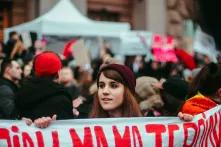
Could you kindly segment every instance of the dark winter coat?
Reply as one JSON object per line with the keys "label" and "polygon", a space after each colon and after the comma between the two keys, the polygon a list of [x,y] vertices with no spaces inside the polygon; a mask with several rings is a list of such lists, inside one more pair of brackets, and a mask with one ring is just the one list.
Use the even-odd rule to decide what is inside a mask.
{"label": "dark winter coat", "polygon": [[38,118],[40,117],[57,115],[57,119],[71,119],[74,117],[72,111],[72,102],[71,97],[64,87],[62,85],[55,83],[52,79],[48,78],[40,78],[34,77],[32,78],[24,81],[19,90],[18,93],[16,101],[16,106],[20,112],[21,117],[25,117],[30,118],[33,120]]}
{"label": "dark winter coat", "polygon": [[14,119],[16,117],[15,114],[15,99],[16,93],[18,88],[17,88],[16,84],[11,81],[4,78],[0,78],[0,119]]}

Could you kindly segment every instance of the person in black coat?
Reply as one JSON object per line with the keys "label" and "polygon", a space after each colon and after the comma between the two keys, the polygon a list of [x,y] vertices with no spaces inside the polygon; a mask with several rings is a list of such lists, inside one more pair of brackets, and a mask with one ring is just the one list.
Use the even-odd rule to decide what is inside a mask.
{"label": "person in black coat", "polygon": [[21,78],[22,71],[19,64],[16,61],[12,60],[4,60],[1,65],[0,82],[0,119],[13,119],[17,118],[15,106],[16,93],[18,89],[18,83]]}
{"label": "person in black coat", "polygon": [[9,33],[9,39],[6,44],[3,50],[4,53],[6,57],[4,58],[10,59],[11,52],[12,52],[14,47],[15,47],[16,44],[19,39],[19,34],[17,32],[13,31]]}
{"label": "person in black coat", "polygon": [[65,89],[64,87],[56,82],[58,75],[58,73],[62,66],[60,59],[55,53],[46,51],[40,54],[35,57],[33,67],[35,76],[28,79],[23,82],[20,89],[19,89],[16,101],[16,106],[20,112],[20,116],[28,118],[34,120],[41,117],[57,115],[57,119],[69,119],[74,118],[72,111],[72,98]]}

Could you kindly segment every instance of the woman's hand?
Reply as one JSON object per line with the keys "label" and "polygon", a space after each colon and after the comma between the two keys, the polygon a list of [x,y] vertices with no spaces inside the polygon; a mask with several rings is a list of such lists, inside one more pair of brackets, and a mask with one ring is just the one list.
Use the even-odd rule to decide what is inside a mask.
{"label": "woman's hand", "polygon": [[27,125],[29,126],[33,123],[31,119],[29,118],[22,117],[22,122],[23,120],[26,124]]}
{"label": "woman's hand", "polygon": [[72,105],[73,107],[72,111],[74,116],[79,116],[80,112],[79,114],[78,107],[85,102],[83,101],[86,101],[86,98],[85,98],[81,96],[78,97],[72,101]]}
{"label": "woman's hand", "polygon": [[194,116],[189,114],[184,114],[186,113],[179,112],[178,115],[179,118],[184,121],[189,122],[187,121],[192,121]]}
{"label": "woman's hand", "polygon": [[46,128],[54,121],[55,121],[57,116],[55,115],[51,116],[53,117],[43,117],[39,118],[34,121],[35,126],[39,128]]}

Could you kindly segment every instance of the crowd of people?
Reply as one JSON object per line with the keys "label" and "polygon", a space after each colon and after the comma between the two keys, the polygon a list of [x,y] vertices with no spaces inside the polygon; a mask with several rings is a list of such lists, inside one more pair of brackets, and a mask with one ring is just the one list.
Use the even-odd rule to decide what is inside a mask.
{"label": "crowd of people", "polygon": [[[25,48],[18,33],[11,31],[8,42],[5,45],[1,42],[0,47],[1,70],[0,68],[0,119],[23,119],[29,124],[33,122],[39,127],[44,128],[56,119],[98,118],[120,117],[163,116],[178,116],[182,119],[187,120],[191,120],[193,116],[217,106],[221,101],[221,68],[220,63],[214,63],[209,60],[208,56],[196,54],[194,61],[196,65],[193,69],[189,69],[188,65],[180,60],[178,63],[162,63],[151,60],[146,60],[144,56],[127,57],[124,64],[115,59],[110,50],[106,50],[105,54],[91,62],[91,71],[81,66],[71,66],[70,62],[74,60],[73,57],[66,59],[60,55],[50,51],[44,51],[44,49],[33,46],[29,48]],[[210,25],[204,25],[210,18],[205,15],[199,23],[203,26],[202,29],[215,37],[218,50],[220,43],[219,36]],[[203,8],[206,6],[206,2],[201,1],[199,5]],[[200,9],[203,13],[208,9]]]}
{"label": "crowd of people", "polygon": [[[186,114],[186,104],[182,107],[183,104],[187,98],[196,94],[198,89],[203,94],[204,91],[197,87],[202,84],[197,82],[202,71],[209,72],[203,68],[213,68],[211,73],[215,73],[219,68],[218,64],[208,62],[208,58],[201,58],[195,69],[191,70],[181,62],[177,63],[162,63],[154,61],[146,62],[144,56],[134,56],[131,63],[129,59],[122,63],[115,59],[109,50],[99,59],[94,60],[92,63],[93,71],[84,68],[80,66],[72,67],[69,63],[73,60],[73,57],[66,59],[51,51],[32,52],[24,48],[22,54],[16,53],[14,57],[10,55],[17,46],[16,40],[10,52],[8,50],[9,46],[12,42],[13,38],[18,38],[16,32],[11,32],[11,38],[3,49],[8,51],[2,53],[6,55],[2,59],[1,67],[0,98],[1,98],[0,109],[1,119],[25,119],[29,121],[42,122],[42,119],[50,122],[55,119],[95,118],[102,117],[127,117],[150,116],[176,116],[180,110]],[[43,123],[43,127],[47,127],[48,123]],[[204,78],[208,79],[206,72]],[[190,96],[189,92],[190,88],[192,90]],[[202,64],[207,66],[202,68]],[[189,70],[189,74],[184,73]],[[218,76],[213,80],[218,80]]]}

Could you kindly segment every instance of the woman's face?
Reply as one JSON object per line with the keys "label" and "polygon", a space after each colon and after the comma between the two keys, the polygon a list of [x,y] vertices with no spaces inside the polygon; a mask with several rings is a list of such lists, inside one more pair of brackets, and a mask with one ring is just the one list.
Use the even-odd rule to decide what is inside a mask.
{"label": "woman's face", "polygon": [[109,111],[109,112],[118,110],[118,108],[122,105],[124,98],[124,85],[118,82],[113,80],[106,77],[105,77],[103,73],[102,72],[99,79],[98,90],[98,94],[99,102],[101,106],[105,111]]}

